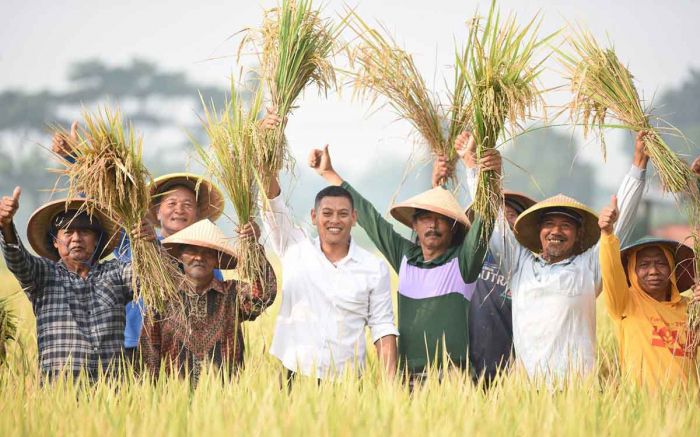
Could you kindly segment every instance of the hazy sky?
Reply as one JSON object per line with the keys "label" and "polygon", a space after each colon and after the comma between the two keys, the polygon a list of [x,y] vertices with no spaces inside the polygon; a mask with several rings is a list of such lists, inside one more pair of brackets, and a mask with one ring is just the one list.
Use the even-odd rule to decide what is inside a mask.
{"label": "hazy sky", "polygon": [[[224,86],[230,73],[237,70],[233,56],[239,40],[230,37],[245,27],[259,25],[263,8],[272,6],[274,2],[151,0],[93,1],[0,0],[0,90],[12,87],[35,90],[51,87],[64,87],[67,66],[74,61],[97,57],[114,64],[122,64],[137,56],[153,60],[166,69],[184,70],[191,78]],[[700,13],[700,2],[677,0],[673,1],[629,0],[544,1],[530,2],[509,0],[499,2],[502,11],[515,11],[523,22],[539,10],[544,14],[543,33],[574,23],[584,24],[599,38],[609,37],[621,57],[635,74],[645,97],[680,83],[691,67],[700,68],[700,57],[697,45],[700,40],[700,27],[696,23]],[[298,159],[303,160],[310,147],[330,143],[337,167],[350,179],[370,173],[379,161],[395,160],[403,165],[413,147],[407,139],[410,128],[406,122],[393,123],[394,116],[388,109],[372,113],[366,104],[353,102],[349,93],[321,99],[312,92],[307,94],[291,121],[287,132]],[[413,54],[428,83],[441,90],[445,74],[449,77],[455,39],[463,42],[466,29],[465,22],[478,7],[485,14],[489,1],[423,0],[366,0],[351,3],[368,22],[379,20],[391,30],[402,45]],[[613,170],[621,177],[628,164],[621,162],[614,146],[608,164],[602,164],[597,143],[582,153],[582,159],[593,160],[606,172]],[[327,1],[326,14],[332,16],[343,10],[345,2]],[[545,78],[545,86],[559,85],[558,74],[550,73]],[[609,142],[615,145],[615,138],[624,138],[625,147],[631,147],[630,138],[617,134]],[[302,176],[309,172],[302,167]],[[618,181],[606,179],[612,185]]]}

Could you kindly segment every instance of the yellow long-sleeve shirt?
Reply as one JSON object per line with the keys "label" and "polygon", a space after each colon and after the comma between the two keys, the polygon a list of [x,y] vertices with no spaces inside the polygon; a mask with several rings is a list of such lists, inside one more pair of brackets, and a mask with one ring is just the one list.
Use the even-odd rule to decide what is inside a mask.
{"label": "yellow long-sleeve shirt", "polygon": [[[640,289],[635,277],[631,278],[632,287],[628,284],[627,277],[621,260],[619,242],[615,235],[602,235],[600,242],[600,264],[603,282],[603,297],[609,313],[615,324],[623,372],[640,383],[654,389],[662,385],[680,383],[697,385],[696,351],[690,352],[685,349],[688,341],[687,316],[688,299],[680,295],[674,281],[671,300],[667,302],[659,302]],[[634,276],[634,269],[630,268],[630,274]],[[670,253],[664,251],[669,258]]]}

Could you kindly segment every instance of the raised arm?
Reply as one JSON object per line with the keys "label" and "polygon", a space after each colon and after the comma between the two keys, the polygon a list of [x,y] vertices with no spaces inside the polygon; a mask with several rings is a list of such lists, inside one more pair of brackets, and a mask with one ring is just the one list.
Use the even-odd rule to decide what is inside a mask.
{"label": "raised arm", "polygon": [[31,255],[25,248],[17,234],[13,219],[19,207],[19,201],[21,193],[21,188],[17,186],[11,196],[4,196],[0,201],[0,245],[8,268],[18,280],[23,289],[31,299],[41,290],[41,286],[48,277],[53,266],[50,260]]}
{"label": "raised arm", "polygon": [[334,169],[332,165],[327,145],[321,150],[316,148],[309,153],[309,165],[331,185],[341,186],[350,192],[353,199],[354,207],[357,213],[358,222],[368,235],[372,241],[387,259],[394,270],[398,272],[403,254],[410,248],[414,246],[412,242],[406,239],[396,232],[388,221],[384,219],[378,211],[348,183],[343,180]]}
{"label": "raised arm", "polygon": [[609,313],[613,319],[621,320],[624,314],[629,301],[629,290],[624,268],[621,261],[619,239],[613,234],[613,225],[618,218],[617,197],[612,195],[611,203],[602,210],[599,216],[599,226],[601,230],[599,261],[602,277],[602,291],[604,300]]}
{"label": "raised arm", "polygon": [[617,196],[619,204],[619,216],[614,228],[614,232],[622,245],[627,244],[634,227],[638,208],[642,198],[645,187],[646,169],[649,159],[646,153],[644,143],[644,138],[648,132],[639,132],[636,137],[633,164],[623,181],[618,191]]}
{"label": "raised arm", "polygon": [[[510,274],[517,265],[521,256],[529,252],[519,244],[506,219],[502,208],[500,207],[488,245],[488,249],[495,261],[506,274]],[[502,162],[499,151],[489,150],[477,164],[475,154],[476,146],[473,136],[468,132],[464,132],[456,138],[455,146],[456,150],[466,168],[466,176],[465,180],[471,199],[475,198],[477,179],[480,170],[494,170],[500,174]]]}

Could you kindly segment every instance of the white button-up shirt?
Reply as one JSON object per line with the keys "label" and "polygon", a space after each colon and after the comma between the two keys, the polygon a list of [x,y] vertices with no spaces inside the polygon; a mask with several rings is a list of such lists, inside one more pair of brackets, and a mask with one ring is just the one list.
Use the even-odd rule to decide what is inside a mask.
{"label": "white button-up shirt", "polygon": [[365,326],[370,328],[373,342],[387,335],[399,335],[394,323],[389,272],[384,261],[366,251],[351,241],[347,256],[333,265],[322,252],[319,238],[310,238],[304,230],[295,224],[281,196],[269,200],[269,210],[263,213],[263,226],[272,245],[282,262],[282,302],[270,351],[275,356],[280,359],[286,368],[310,376],[323,378],[336,376],[349,367],[356,368],[359,372],[364,365],[366,351],[365,342]]}
{"label": "white button-up shirt", "polygon": [[[596,320],[595,313],[595,300],[602,288],[602,282],[598,259],[599,243],[583,253],[557,263],[549,263],[519,244],[512,231],[501,214],[497,222],[489,244],[489,249],[508,275],[512,296],[513,337],[516,356],[530,376],[541,375],[550,381],[564,378],[572,372],[583,374],[591,372],[595,369]],[[617,195],[619,204],[619,218],[615,226],[615,233],[622,241],[627,240],[633,228],[636,212],[644,191],[645,171],[633,166],[624,179]],[[468,171],[467,181],[471,188],[475,186],[476,171]]]}

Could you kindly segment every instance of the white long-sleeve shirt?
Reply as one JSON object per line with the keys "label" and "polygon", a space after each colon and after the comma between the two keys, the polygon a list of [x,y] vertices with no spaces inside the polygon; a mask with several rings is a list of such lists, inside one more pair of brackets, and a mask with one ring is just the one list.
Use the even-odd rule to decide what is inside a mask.
{"label": "white long-sleeve shirt", "polygon": [[337,376],[349,366],[361,371],[365,360],[365,327],[369,326],[373,342],[387,335],[399,335],[395,326],[390,290],[389,272],[384,261],[358,246],[351,240],[348,256],[334,264],[329,261],[321,250],[319,238],[310,238],[305,231],[294,223],[281,195],[269,201],[269,210],[263,214],[263,225],[274,249],[282,261],[282,304],[278,315],[270,353],[280,359],[286,368],[307,375],[321,378]]}
{"label": "white long-sleeve shirt", "polygon": [[[564,378],[572,372],[586,374],[595,370],[595,300],[602,288],[601,272],[598,261],[599,243],[582,254],[551,264],[521,245],[501,214],[497,221],[489,245],[490,251],[500,264],[502,271],[508,273],[512,295],[513,337],[516,356],[530,376],[541,375],[550,380]],[[614,232],[624,244],[632,230],[637,209],[642,197],[645,185],[645,170],[632,166],[618,190],[619,216]],[[473,195],[476,185],[476,170],[467,171],[467,183]]]}

